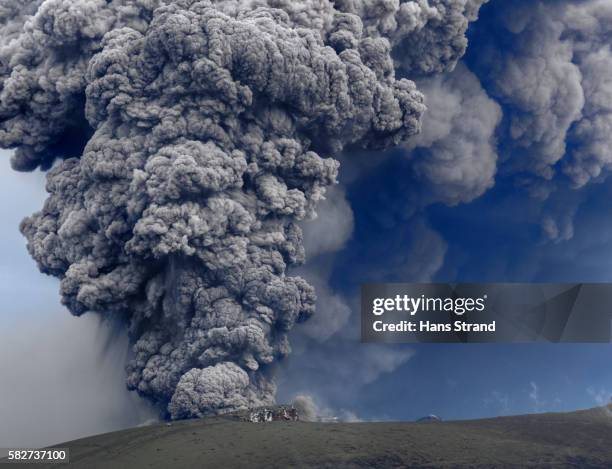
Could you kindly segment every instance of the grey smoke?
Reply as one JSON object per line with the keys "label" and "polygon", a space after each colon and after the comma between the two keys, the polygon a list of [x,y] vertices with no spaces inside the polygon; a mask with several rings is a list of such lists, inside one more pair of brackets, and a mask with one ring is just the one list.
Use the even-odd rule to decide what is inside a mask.
{"label": "grey smoke", "polygon": [[419,88],[425,93],[427,109],[423,119],[421,133],[409,141],[406,147],[409,156],[414,162],[413,167],[419,181],[425,186],[428,193],[420,203],[424,204],[440,201],[450,205],[472,201],[492,187],[497,168],[497,152],[494,134],[502,115],[499,105],[487,96],[476,76],[460,62],[453,72],[419,81]]}
{"label": "grey smoke", "polygon": [[354,221],[352,210],[346,198],[345,189],[338,185],[331,188],[326,194],[326,198],[318,206],[316,219],[303,224],[303,241],[308,261],[291,272],[304,278],[314,287],[317,295],[317,307],[315,315],[299,328],[300,333],[316,341],[326,341],[345,325],[351,314],[351,309],[346,302],[343,296],[330,287],[329,282],[336,260],[335,254],[343,249],[353,233]]}
{"label": "grey smoke", "polygon": [[542,2],[522,2],[518,5],[499,5],[504,12],[498,15],[501,29],[513,37],[514,48],[503,48],[493,41],[483,45],[483,52],[477,56],[478,65],[494,96],[507,105],[508,135],[512,142],[510,163],[516,171],[529,171],[546,180],[553,179],[553,167],[565,154],[567,133],[572,122],[579,118],[584,101],[584,96],[580,85],[581,75],[578,67],[572,62],[573,54],[571,44],[559,40],[564,25],[557,20],[559,13],[547,9]]}
{"label": "grey smoke", "polygon": [[349,203],[346,197],[345,189],[339,185],[328,188],[324,199],[318,205],[316,218],[308,221],[302,224],[305,251],[308,258],[329,254],[341,249],[352,235],[354,220],[353,213]]}
{"label": "grey smoke", "polygon": [[312,422],[317,420],[320,415],[320,411],[312,396],[304,394],[298,394],[293,400],[292,404],[296,409],[298,411],[299,419],[303,421]]}
{"label": "grey smoke", "polygon": [[[447,243],[438,232],[427,223],[421,214],[407,219],[390,216],[379,224],[378,231],[373,237],[373,241],[369,241],[358,247],[354,257],[349,260],[352,266],[350,277],[354,284],[369,283],[389,283],[398,282],[402,279],[410,279],[414,282],[429,282],[442,266],[448,249]],[[398,201],[399,206],[404,201]],[[382,223],[388,223],[387,227]]]}
{"label": "grey smoke", "polygon": [[[610,49],[610,37],[612,33],[612,4],[606,0],[589,0],[577,2],[553,0],[499,2],[492,30],[485,33],[491,38],[498,36],[503,39],[482,42],[482,48],[474,59],[479,75],[483,77],[491,94],[507,107],[506,133],[512,143],[507,150],[508,165],[515,172],[531,172],[532,192],[541,197],[546,197],[552,188],[548,181],[555,180],[560,168],[574,187],[582,187],[590,181],[601,179],[612,166],[612,92],[608,83],[612,70],[612,53]],[[514,47],[505,47],[509,41]]]}
{"label": "grey smoke", "polygon": [[345,330],[336,335],[333,340],[310,345],[303,351],[296,348],[296,352],[289,357],[288,363],[284,364],[284,372],[279,375],[281,397],[288,400],[297,394],[307,394],[316,398],[317,402],[324,403],[320,407],[330,409],[326,414],[341,416],[346,411],[359,406],[360,399],[364,394],[364,389],[384,376],[393,373],[408,362],[414,355],[414,350],[404,347],[374,344],[360,344],[352,331]]}
{"label": "grey smoke", "polygon": [[[312,402],[320,416],[334,416],[344,421],[360,420],[350,408],[357,407],[365,389],[383,376],[394,372],[412,358],[414,350],[407,348],[381,344],[360,344],[359,339],[359,292],[351,293],[334,291],[328,286],[330,274],[338,264],[336,256],[343,254],[339,238],[333,245],[338,246],[339,252],[324,251],[322,255],[310,260],[298,271],[316,287],[318,297],[317,314],[303,326],[295,329],[291,337],[294,351],[282,365],[282,371],[279,375],[279,397],[285,401],[298,396],[304,396]],[[437,233],[416,217],[404,229],[405,219],[395,219],[389,231],[398,237],[386,234],[381,242],[351,248],[348,252],[356,252],[358,258],[342,261],[349,265],[353,276],[349,275],[348,283],[354,285],[364,282],[409,279],[416,281],[430,281],[433,274],[441,267],[447,246]],[[352,220],[350,210],[339,210],[343,203],[321,203],[317,222],[322,230],[336,221]],[[306,246],[316,243],[317,232],[307,229],[305,239]],[[365,254],[372,246],[384,246],[386,252],[372,252],[372,258],[381,259],[378,263]],[[338,229],[339,234],[346,231],[346,224],[343,229]]]}
{"label": "grey smoke", "polygon": [[358,422],[360,420],[354,412],[346,409],[337,409],[337,410],[321,405],[312,395],[306,394],[297,394],[292,401],[292,405],[296,408],[300,420],[311,422],[326,419],[329,421],[348,422]]}
{"label": "grey smoke", "polygon": [[568,5],[565,17],[567,29],[563,34],[572,43],[574,51],[574,59],[579,65],[582,76],[581,84],[585,99],[585,104],[582,110],[582,114],[571,134],[572,141],[579,141],[576,150],[571,153],[571,158],[564,167],[565,172],[574,182],[575,186],[582,186],[592,180],[601,179],[600,176],[607,175],[612,167],[612,90],[610,86],[610,77],[612,73],[612,51],[610,47],[610,38],[612,34],[612,4],[599,0],[589,2],[584,5]]}
{"label": "grey smoke", "polygon": [[[612,94],[608,78],[612,73],[612,53],[609,45],[612,32],[612,4],[606,0],[586,0],[577,2],[565,0],[522,0],[514,2],[498,2],[490,12],[486,22],[477,24],[473,31],[473,41],[479,43],[478,52],[468,58],[471,67],[482,80],[484,87],[490,95],[504,105],[504,117],[499,133],[501,142],[499,171],[512,176],[530,195],[543,203],[547,212],[541,221],[543,236],[555,242],[567,241],[574,236],[574,219],[582,196],[578,191],[588,184],[601,182],[609,176],[612,164]],[[568,208],[559,209],[559,200],[567,201],[575,198]]]}
{"label": "grey smoke", "polygon": [[342,10],[356,14],[362,18],[365,31],[370,35],[388,38],[393,47],[393,56],[397,67],[410,76],[447,72],[453,70],[457,62],[465,53],[467,46],[467,39],[465,33],[470,22],[477,20],[479,8],[489,0],[390,0],[336,0],[335,4]]}
{"label": "grey smoke", "polygon": [[128,367],[128,387],[166,408],[173,419],[272,403],[275,391],[272,373],[275,362],[289,353],[288,332],[315,312],[314,288],[300,277],[286,275],[286,270],[304,260],[300,221],[314,217],[316,204],[336,178],[339,163],[330,157],[347,148],[381,149],[403,143],[419,131],[424,99],[412,80],[395,78],[395,65],[408,75],[451,69],[465,49],[465,30],[481,1],[346,1],[312,0],[297,3],[286,0],[217,1],[169,0],[5,0],[0,11],[0,147],[16,149],[12,162],[15,170],[50,169],[47,180],[48,197],[43,209],[21,223],[30,252],[42,272],[60,278],[62,301],[75,316],[94,311],[127,322],[134,352]]}

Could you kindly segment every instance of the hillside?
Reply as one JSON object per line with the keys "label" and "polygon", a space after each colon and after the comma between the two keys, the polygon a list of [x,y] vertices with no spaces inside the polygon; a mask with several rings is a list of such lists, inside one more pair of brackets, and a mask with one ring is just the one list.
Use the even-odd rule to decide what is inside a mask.
{"label": "hillside", "polygon": [[91,437],[64,444],[71,450],[71,468],[103,468],[260,467],[310,467],[325,468],[398,467],[443,468],[537,467],[612,468],[612,408],[597,408],[569,413],[540,414],[467,421],[415,423],[400,422],[368,423],[323,423],[289,422],[253,423],[240,421],[235,417],[216,417],[136,428]]}

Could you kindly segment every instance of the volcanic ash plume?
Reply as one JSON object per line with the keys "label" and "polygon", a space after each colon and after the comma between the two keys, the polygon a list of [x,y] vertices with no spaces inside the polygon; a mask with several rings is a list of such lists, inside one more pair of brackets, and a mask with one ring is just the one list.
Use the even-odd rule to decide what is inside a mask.
{"label": "volcanic ash plume", "polygon": [[[42,210],[24,221],[21,228],[41,271],[60,278],[62,300],[75,316],[92,311],[126,320],[133,343],[133,356],[128,365],[128,387],[166,407],[172,419],[269,404],[274,400],[273,363],[290,352],[286,333],[314,312],[315,292],[302,278],[286,276],[286,268],[304,260],[299,220],[314,216],[314,207],[337,177],[338,163],[329,157],[346,147],[381,148],[401,143],[418,131],[424,101],[412,81],[395,78],[392,48],[422,34],[438,47],[418,67],[412,55],[403,62],[420,69],[442,68],[458,54],[468,18],[474,11],[474,1],[389,1],[268,0],[236,1],[86,0],[0,1],[0,146],[15,149],[13,165],[17,170],[48,169],[48,198]],[[443,28],[445,14],[454,27]],[[450,33],[448,49],[441,43]],[[366,12],[366,25],[358,15]]]}

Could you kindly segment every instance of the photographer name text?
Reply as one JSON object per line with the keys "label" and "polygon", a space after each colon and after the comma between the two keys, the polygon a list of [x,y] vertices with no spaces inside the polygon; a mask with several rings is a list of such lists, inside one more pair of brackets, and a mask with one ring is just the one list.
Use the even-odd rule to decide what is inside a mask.
{"label": "photographer name text", "polygon": [[421,296],[398,295],[388,298],[375,298],[372,302],[371,313],[378,318],[372,322],[372,330],[377,333],[415,333],[474,332],[496,332],[496,320],[484,323],[474,323],[461,319],[448,322],[437,322],[423,319],[405,320],[386,322],[382,316],[386,313],[393,312],[399,312],[410,316],[411,318],[420,313],[437,312],[445,312],[460,317],[473,312],[483,312],[486,307],[487,294],[480,297],[449,297],[445,298]]}

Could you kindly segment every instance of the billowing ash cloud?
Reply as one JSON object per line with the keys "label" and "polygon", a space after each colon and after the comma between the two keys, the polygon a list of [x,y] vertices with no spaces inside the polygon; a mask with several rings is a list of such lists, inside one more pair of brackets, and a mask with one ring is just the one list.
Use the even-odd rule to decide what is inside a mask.
{"label": "billowing ash cloud", "polygon": [[357,14],[362,18],[366,32],[370,35],[386,37],[394,47],[393,56],[398,66],[410,75],[424,75],[449,71],[453,69],[458,59],[462,57],[468,47],[465,33],[470,22],[476,20],[480,7],[489,0],[390,0],[335,0],[335,4],[345,11]]}
{"label": "billowing ash cloud", "polygon": [[419,81],[419,88],[425,93],[427,110],[423,118],[421,133],[409,141],[406,148],[414,162],[414,171],[420,183],[424,185],[428,193],[422,203],[441,201],[450,205],[472,201],[494,185],[494,178],[497,167],[497,153],[494,133],[501,119],[501,110],[498,104],[487,96],[475,75],[460,63],[453,72]]}
{"label": "billowing ash cloud", "polygon": [[490,92],[505,105],[507,118],[505,125],[510,144],[506,152],[511,158],[508,164],[514,171],[533,174],[538,182],[534,190],[545,197],[549,191],[543,181],[554,179],[558,167],[569,177],[572,186],[579,187],[600,176],[612,167],[612,89],[608,81],[612,71],[612,52],[610,48],[610,38],[612,34],[612,4],[606,0],[565,1],[555,0],[522,0],[518,2],[500,2],[488,27],[483,29],[473,39],[481,45],[473,61]]}
{"label": "billowing ash cloud", "polygon": [[128,387],[166,407],[173,419],[272,403],[275,389],[271,373],[275,361],[289,353],[288,332],[315,311],[314,289],[303,279],[286,275],[286,269],[304,260],[299,221],[313,216],[315,205],[336,178],[338,163],[331,157],[347,146],[376,149],[399,144],[417,132],[424,108],[422,95],[411,80],[395,78],[394,58],[406,72],[422,73],[451,68],[465,48],[464,30],[481,1],[405,1],[253,0],[249,1],[137,0],[12,0],[0,5],[0,147],[14,148],[13,166],[18,170],[49,169],[47,185],[49,196],[43,209],[24,221],[21,228],[28,241],[28,248],[43,272],[60,278],[62,301],[75,316],[91,310],[126,320],[133,342],[133,357],[128,366]]}

